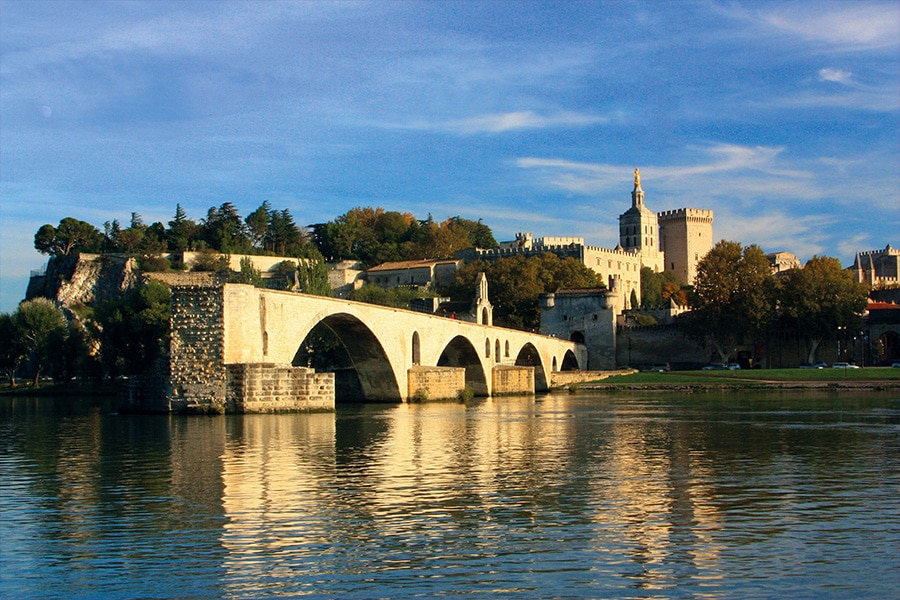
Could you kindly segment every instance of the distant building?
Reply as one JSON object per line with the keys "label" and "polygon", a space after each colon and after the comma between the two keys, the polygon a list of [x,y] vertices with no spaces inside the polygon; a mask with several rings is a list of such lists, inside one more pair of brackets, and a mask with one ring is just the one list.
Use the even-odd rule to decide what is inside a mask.
{"label": "distant building", "polygon": [[379,286],[386,289],[403,286],[411,286],[427,288],[452,284],[456,271],[463,262],[461,259],[447,259],[443,260],[420,260],[393,262],[384,263],[368,269],[367,274],[368,283]]}
{"label": "distant building", "polygon": [[660,245],[666,265],[663,270],[673,272],[680,283],[692,285],[697,275],[697,266],[701,259],[712,249],[713,243],[712,227],[713,217],[713,210],[691,208],[684,208],[659,213]]}
{"label": "distant building", "polygon": [[777,277],[789,270],[794,269],[801,268],[802,264],[796,255],[789,252],[778,252],[766,254],[766,257],[769,261],[773,274]]}
{"label": "distant building", "polygon": [[641,291],[640,270],[645,266],[656,272],[666,270],[674,272],[683,284],[693,283],[697,264],[712,247],[713,210],[686,208],[656,214],[645,206],[639,168],[635,169],[631,208],[619,216],[619,244],[611,249],[586,245],[582,237],[535,237],[530,233],[518,233],[514,241],[500,243],[496,249],[473,249],[457,254],[468,261],[476,259],[492,260],[515,255],[528,256],[550,252],[562,258],[572,257],[595,272],[608,288],[617,292],[618,298],[616,305],[620,311],[630,308],[632,291],[640,303]]}
{"label": "distant building", "polygon": [[334,297],[339,298],[347,298],[351,292],[361,287],[365,282],[365,270],[360,262],[351,260],[347,260],[326,264],[329,283],[332,288]]}
{"label": "distant building", "polygon": [[893,249],[890,244],[884,249],[857,253],[853,265],[850,269],[854,276],[855,282],[866,283],[873,289],[892,287],[900,285],[900,250]]}

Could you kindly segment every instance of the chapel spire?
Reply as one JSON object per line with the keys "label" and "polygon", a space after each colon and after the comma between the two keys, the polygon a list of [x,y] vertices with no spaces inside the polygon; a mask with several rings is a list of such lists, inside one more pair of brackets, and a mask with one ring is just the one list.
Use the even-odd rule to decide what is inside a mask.
{"label": "chapel spire", "polygon": [[635,168],[634,175],[634,188],[632,194],[632,207],[640,209],[644,207],[644,193],[641,187],[640,176],[640,172],[639,168]]}

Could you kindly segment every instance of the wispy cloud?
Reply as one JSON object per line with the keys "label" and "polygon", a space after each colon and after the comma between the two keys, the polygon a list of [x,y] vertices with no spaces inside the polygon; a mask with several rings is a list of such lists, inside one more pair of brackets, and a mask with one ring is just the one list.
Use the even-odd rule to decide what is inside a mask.
{"label": "wispy cloud", "polygon": [[882,2],[839,2],[823,4],[819,3],[791,3],[769,10],[761,10],[758,15],[762,22],[778,31],[810,41],[819,42],[842,48],[859,50],[888,48],[900,45],[900,14],[894,1]]}
{"label": "wispy cloud", "polygon": [[608,121],[605,117],[569,112],[565,112],[553,115],[541,115],[529,110],[485,115],[455,121],[451,121],[444,124],[447,129],[466,134],[489,133],[500,133],[515,130],[560,127],[578,127],[604,123]]}
{"label": "wispy cloud", "polygon": [[809,216],[799,217],[780,211],[770,211],[762,215],[739,214],[726,209],[717,211],[715,226],[715,239],[741,240],[747,243],[755,243],[767,252],[790,251],[805,260],[816,254],[821,254],[833,245],[825,232],[835,219],[829,216]]}
{"label": "wispy cloud", "polygon": [[[782,167],[777,160],[785,148],[757,146],[751,147],[732,144],[715,144],[708,147],[688,149],[699,150],[706,158],[693,165],[641,167],[647,172],[652,172],[655,180],[661,185],[674,183],[682,179],[722,173],[735,173],[750,171],[780,178],[811,179],[811,173]],[[606,164],[598,164],[531,157],[517,159],[516,165],[525,169],[540,169],[552,185],[570,192],[589,194],[604,192],[609,185],[621,186],[623,176],[633,167]]]}
{"label": "wispy cloud", "polygon": [[836,83],[847,84],[851,83],[852,73],[844,70],[831,68],[821,68],[818,73],[819,81],[835,82]]}

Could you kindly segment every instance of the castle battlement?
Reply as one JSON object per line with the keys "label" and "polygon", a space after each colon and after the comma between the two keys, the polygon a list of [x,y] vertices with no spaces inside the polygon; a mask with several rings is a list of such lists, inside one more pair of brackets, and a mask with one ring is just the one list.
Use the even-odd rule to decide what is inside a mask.
{"label": "castle battlement", "polygon": [[632,258],[638,257],[641,254],[635,250],[613,249],[605,248],[597,246],[585,246],[585,249],[590,251]]}
{"label": "castle battlement", "polygon": [[861,257],[877,257],[893,255],[900,255],[900,250],[895,249],[889,244],[884,249],[865,251],[856,253]]}
{"label": "castle battlement", "polygon": [[664,211],[657,213],[657,217],[659,221],[667,220],[688,219],[698,222],[712,222],[713,218],[713,211],[708,209],[686,208],[681,208],[672,210]]}

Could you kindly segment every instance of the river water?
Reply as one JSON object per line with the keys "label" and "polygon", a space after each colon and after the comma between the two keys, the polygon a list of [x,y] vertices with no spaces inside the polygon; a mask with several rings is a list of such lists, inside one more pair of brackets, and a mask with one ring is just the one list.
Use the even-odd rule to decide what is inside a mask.
{"label": "river water", "polygon": [[900,395],[755,394],[617,396],[569,394],[477,400],[469,403],[340,406],[335,414],[194,417],[117,415],[111,407],[87,400],[0,398],[0,597],[182,598],[337,597],[346,598],[459,596],[643,598],[861,598],[900,598]]}

